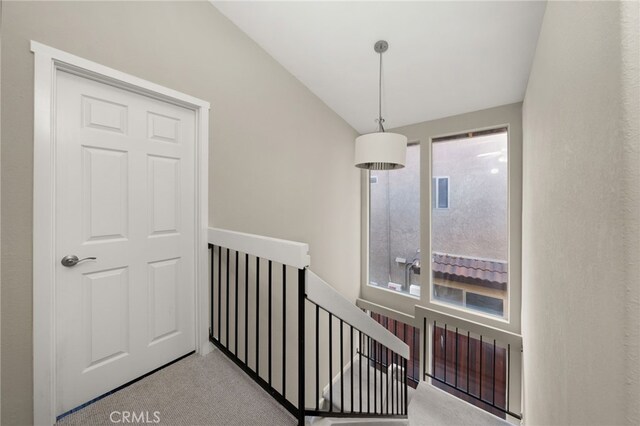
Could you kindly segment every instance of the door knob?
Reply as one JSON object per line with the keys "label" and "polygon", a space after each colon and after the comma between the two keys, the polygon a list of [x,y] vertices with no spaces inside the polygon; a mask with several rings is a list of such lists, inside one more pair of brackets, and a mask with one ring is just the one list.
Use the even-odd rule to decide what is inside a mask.
{"label": "door knob", "polygon": [[66,267],[70,267],[74,266],[79,263],[86,260],[96,260],[96,257],[88,257],[80,259],[75,255],[68,255],[64,257],[63,257],[61,261],[61,264]]}

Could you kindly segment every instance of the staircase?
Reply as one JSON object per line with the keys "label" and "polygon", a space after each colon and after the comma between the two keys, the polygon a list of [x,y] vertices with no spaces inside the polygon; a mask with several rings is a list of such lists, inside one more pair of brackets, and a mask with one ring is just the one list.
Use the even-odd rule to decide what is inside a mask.
{"label": "staircase", "polygon": [[[329,424],[451,424],[498,425],[507,423],[423,381],[415,390],[408,386],[409,346],[375,320],[369,314],[346,299],[311,270],[307,244],[218,229],[209,228],[210,270],[210,342],[238,366],[296,418],[298,423]],[[425,355],[424,379],[435,383],[439,379],[434,365],[433,374],[428,373]],[[418,366],[412,364],[412,379],[417,382]],[[492,407],[500,409],[496,403],[494,382],[494,397],[491,401]],[[425,313],[423,334],[427,331]],[[417,349],[414,332],[413,351]],[[449,386],[445,372],[444,384]]]}

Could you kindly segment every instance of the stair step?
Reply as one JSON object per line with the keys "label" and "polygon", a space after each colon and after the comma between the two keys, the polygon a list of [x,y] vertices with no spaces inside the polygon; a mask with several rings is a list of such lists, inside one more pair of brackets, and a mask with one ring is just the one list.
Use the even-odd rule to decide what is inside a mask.
{"label": "stair step", "polygon": [[456,426],[511,426],[510,423],[491,414],[433,386],[426,382],[421,382],[413,393],[409,407],[409,424],[413,426],[429,425]]}
{"label": "stair step", "polygon": [[408,419],[388,418],[384,417],[376,418],[369,417],[365,418],[360,418],[356,417],[352,418],[313,417],[311,418],[307,418],[305,422],[307,426],[338,426],[340,425],[345,426],[349,425],[354,426],[409,426]]}

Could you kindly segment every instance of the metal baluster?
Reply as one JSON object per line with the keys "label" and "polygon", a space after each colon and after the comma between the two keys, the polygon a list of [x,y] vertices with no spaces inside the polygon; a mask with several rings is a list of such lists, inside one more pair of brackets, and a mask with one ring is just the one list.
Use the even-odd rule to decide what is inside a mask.
{"label": "metal baluster", "polygon": [[359,411],[361,414],[363,409],[362,398],[362,361],[363,339],[362,333],[359,329],[358,331],[359,335],[359,346],[358,350],[359,358]]}
{"label": "metal baluster", "polygon": [[445,385],[447,382],[447,333],[448,335],[447,329],[447,325],[445,322],[444,327],[444,379]]}
{"label": "metal baluster", "polygon": [[221,282],[222,276],[222,268],[221,257],[222,247],[219,247],[218,250],[218,340],[221,344],[221,328],[222,330],[221,323],[221,300],[222,292],[221,294],[222,280]]}
{"label": "metal baluster", "polygon": [[400,371],[402,365],[400,355],[396,354],[396,403],[397,405],[396,410],[396,414],[401,414],[402,400],[401,372]]}
{"label": "metal baluster", "polygon": [[383,352],[385,347],[380,343],[378,345],[379,350],[380,370],[380,398],[379,396],[380,404],[380,414],[384,413],[384,406],[383,402],[384,396],[384,381],[386,377],[384,373],[385,364],[384,359]]}
{"label": "metal baluster", "polygon": [[249,255],[247,252],[245,255],[245,365],[249,366],[248,365],[248,312],[249,290]]}
{"label": "metal baluster", "polygon": [[408,336],[408,332],[407,325],[406,323],[403,323],[403,337],[402,341],[408,345],[409,345],[410,342],[407,336]]}
{"label": "metal baluster", "polygon": [[396,365],[395,369],[395,397],[396,411],[396,415],[401,415],[401,409],[402,405],[401,400],[402,396],[401,375],[400,368],[401,370],[401,359],[400,355],[396,354],[395,361]]}
{"label": "metal baluster", "polygon": [[215,265],[214,261],[215,247],[214,245],[210,245],[211,251],[210,257],[211,263],[210,277],[211,281],[210,293],[211,301],[210,307],[211,307],[210,311],[211,315],[211,326],[209,334],[210,338],[212,339],[214,335],[214,306],[215,306],[214,295],[215,294],[214,287],[215,282],[214,275],[214,269]]}
{"label": "metal baluster", "polygon": [[396,388],[396,414],[400,414],[400,410],[401,386],[400,379],[401,375],[399,370],[401,366],[399,354],[396,354],[395,358],[396,378],[395,382]]}
{"label": "metal baluster", "polygon": [[271,388],[272,385],[272,262],[270,259],[268,262],[268,383]]}
{"label": "metal baluster", "polygon": [[333,375],[332,368],[333,364],[332,359],[332,317],[333,317],[331,313],[329,313],[329,387],[330,389],[329,394],[330,404],[329,411],[332,412],[333,410]]}
{"label": "metal baluster", "polygon": [[403,370],[400,376],[400,392],[399,390],[400,396],[401,405],[400,407],[401,415],[404,405],[404,377],[406,373],[406,371],[404,363],[404,358],[403,358],[399,356],[400,364],[400,365]]}
{"label": "metal baluster", "polygon": [[408,360],[405,359],[404,364],[405,362],[405,367],[404,382],[405,386],[404,387],[404,414],[407,415],[408,413],[408,391],[407,370],[407,366]]}
{"label": "metal baluster", "polygon": [[371,357],[370,352],[370,337],[366,335],[367,343],[367,396],[367,413],[370,413],[370,380],[370,361]]}
{"label": "metal baluster", "polygon": [[493,381],[492,398],[492,402],[495,406],[495,397],[496,377],[496,341],[494,338],[493,343]]}
{"label": "metal baluster", "polygon": [[455,378],[455,380],[454,378],[456,390],[458,387],[458,337],[459,339],[458,332],[458,327],[456,327],[456,330],[455,334],[456,338],[455,343],[455,366],[454,364],[455,372]]}
{"label": "metal baluster", "polygon": [[342,414],[344,411],[344,373],[343,344],[344,340],[343,335],[344,324],[342,319],[340,319],[340,379],[341,383],[340,384],[341,395],[340,396],[341,400],[340,411]]}
{"label": "metal baluster", "polygon": [[224,344],[227,349],[232,350],[229,346],[229,249],[227,249],[227,290],[226,294],[227,300],[227,307],[225,311],[226,317],[227,317],[227,321],[225,322],[226,336]]}
{"label": "metal baluster", "polygon": [[436,355],[435,356],[436,346],[436,335],[437,325],[435,319],[434,321],[433,330],[432,337],[433,335],[432,341],[433,339],[432,346],[432,374],[434,378],[437,377],[435,365],[435,361]]}
{"label": "metal baluster", "polygon": [[388,370],[390,375],[391,381],[391,413],[395,415],[394,400],[394,389],[395,385],[394,374],[395,376],[394,367],[395,353],[391,351],[391,358],[389,361],[389,366]]}
{"label": "metal baluster", "polygon": [[234,292],[235,298],[235,311],[234,309],[235,321],[234,325],[235,331],[235,337],[234,341],[235,345],[235,349],[234,351],[236,358],[238,354],[238,281],[239,279],[238,274],[239,264],[238,266],[239,258],[239,252],[235,250],[235,294]]}
{"label": "metal baluster", "polygon": [[427,329],[426,318],[427,317],[423,318],[423,370],[423,381],[426,377],[427,373],[427,334],[428,336]]}
{"label": "metal baluster", "polygon": [[404,377],[406,373],[406,370],[404,370],[405,365],[404,361],[406,360],[400,355],[398,357],[400,365],[401,370],[402,370],[400,375],[399,378],[399,397],[400,399],[399,414],[403,415],[404,413]]}
{"label": "metal baluster", "polygon": [[390,376],[390,372],[389,374],[391,364],[390,362],[389,351],[390,351],[387,347],[385,350],[386,361],[387,367],[387,371],[385,383],[386,385],[386,399],[385,397],[386,405],[386,412],[388,415],[390,411],[389,402],[390,404],[389,396]]}
{"label": "metal baluster", "polygon": [[[416,354],[417,350],[419,347],[416,341],[416,328],[414,325],[413,330],[413,351],[411,354],[411,372],[414,374],[411,374],[411,378],[414,379],[418,379],[419,374],[416,374]],[[420,364],[418,364],[418,368],[420,368]]]}
{"label": "metal baluster", "polygon": [[374,344],[374,359],[373,363],[374,367],[374,413],[377,413],[377,376],[378,376],[377,372],[378,368],[377,364],[378,360],[377,353],[378,345],[377,347],[377,343],[374,339],[373,346]]}
{"label": "metal baluster", "polygon": [[305,425],[305,331],[305,311],[306,289],[306,269],[299,269],[298,272],[298,328],[298,425]]}
{"label": "metal baluster", "polygon": [[286,306],[286,293],[287,289],[286,284],[286,266],[284,263],[282,266],[282,307],[283,305],[282,314],[282,322],[283,320],[282,329],[282,396],[286,398]]}
{"label": "metal baluster", "polygon": [[319,411],[319,309],[320,311],[319,305],[316,304],[315,307],[315,364],[315,391],[316,411]]}
{"label": "metal baluster", "polygon": [[383,351],[383,345],[378,341],[377,346],[376,360],[377,358],[378,362],[376,366],[379,371],[378,373],[380,378],[379,380],[380,386],[379,390],[380,390],[379,400],[380,406],[380,413],[383,413],[384,410],[383,405],[383,373],[384,365],[382,353]]}
{"label": "metal baluster", "polygon": [[353,366],[353,358],[354,360],[353,351],[353,326],[350,326],[350,361],[349,361],[351,366],[350,371],[350,379],[351,389],[350,398],[350,410],[352,414],[354,411],[354,397],[353,392],[354,394],[353,372],[354,367]]}
{"label": "metal baluster", "polygon": [[259,376],[259,334],[260,336],[259,327],[259,306],[260,308],[259,299],[259,293],[260,295],[259,287],[260,265],[260,258],[256,256],[256,325],[255,330],[256,328],[256,334],[255,338],[256,342],[256,375]]}
{"label": "metal baluster", "polygon": [[393,369],[394,373],[393,376],[394,380],[393,382],[395,401],[395,414],[399,414],[399,406],[398,402],[399,398],[398,387],[398,356],[395,352],[392,354],[393,362]]}
{"label": "metal baluster", "polygon": [[[400,406],[398,405],[399,397],[398,371],[397,370],[399,366],[398,363],[398,359],[399,359],[397,354],[395,354],[394,361],[395,366],[396,370],[395,377],[396,378],[395,382],[396,406],[396,414],[399,414],[399,410]],[[394,319],[394,334],[397,338],[398,336],[398,321]]]}

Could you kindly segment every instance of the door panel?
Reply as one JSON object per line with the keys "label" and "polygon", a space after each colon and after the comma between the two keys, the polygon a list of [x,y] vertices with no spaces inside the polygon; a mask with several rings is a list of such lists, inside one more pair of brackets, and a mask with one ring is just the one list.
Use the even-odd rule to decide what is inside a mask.
{"label": "door panel", "polygon": [[82,221],[84,232],[84,242],[88,242],[118,238],[127,239],[129,214],[128,203],[129,196],[128,167],[128,153],[123,151],[82,146],[82,166],[83,172],[82,183],[83,189],[82,210],[85,216]]}
{"label": "door panel", "polygon": [[150,345],[154,344],[161,340],[178,333],[178,312],[179,306],[177,305],[179,285],[179,263],[180,259],[172,259],[168,260],[149,263],[149,317],[148,322],[150,326]]}
{"label": "door panel", "polygon": [[86,127],[91,127],[102,130],[113,131],[123,133],[127,132],[126,126],[128,115],[127,106],[103,99],[99,99],[86,96],[82,96],[83,110],[83,125]]}
{"label": "door panel", "polygon": [[170,117],[151,112],[149,112],[147,116],[148,126],[148,138],[153,140],[176,143],[180,143],[180,119],[175,117]]}
{"label": "door panel", "polygon": [[151,198],[151,206],[149,222],[151,225],[150,236],[172,233],[178,233],[178,224],[180,220],[180,196],[179,173],[180,159],[148,155],[148,168],[149,172],[148,185]]}
{"label": "door panel", "polygon": [[56,253],[58,259],[73,254],[81,258],[93,256],[98,259],[67,268],[56,262],[56,291],[57,414],[61,414],[146,373],[195,349],[195,223],[195,111],[68,73],[59,71],[56,92]]}
{"label": "door panel", "polygon": [[129,315],[130,302],[129,297],[129,279],[128,268],[118,268],[110,270],[84,274],[82,278],[83,303],[84,309],[83,316],[84,332],[87,344],[87,362],[86,369],[94,368],[122,355],[129,355],[129,330],[130,326]]}

